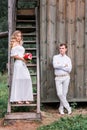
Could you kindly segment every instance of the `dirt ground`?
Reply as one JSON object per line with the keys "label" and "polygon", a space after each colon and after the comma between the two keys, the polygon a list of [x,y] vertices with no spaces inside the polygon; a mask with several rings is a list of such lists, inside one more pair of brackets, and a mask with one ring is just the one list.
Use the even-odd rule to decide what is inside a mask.
{"label": "dirt ground", "polygon": [[58,113],[58,109],[57,107],[47,106],[42,112],[41,110],[42,120],[40,121],[36,121],[22,120],[11,120],[8,122],[4,122],[4,118],[0,120],[0,130],[35,130],[40,126],[50,124],[55,121],[62,117],[69,116],[73,116],[79,114],[86,115],[87,113],[87,107],[81,107],[74,109],[71,115],[66,115],[68,114],[61,115]]}

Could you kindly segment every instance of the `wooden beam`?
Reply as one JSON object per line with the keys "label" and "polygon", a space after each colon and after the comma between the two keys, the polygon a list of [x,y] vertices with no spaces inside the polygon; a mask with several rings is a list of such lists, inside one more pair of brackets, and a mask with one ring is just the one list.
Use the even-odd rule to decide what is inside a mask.
{"label": "wooden beam", "polygon": [[0,32],[0,38],[3,38],[8,36],[8,31],[4,32]]}
{"label": "wooden beam", "polygon": [[22,119],[23,121],[23,119],[36,120],[41,120],[41,113],[37,113],[25,112],[27,113],[23,112],[25,113],[21,112],[22,113],[16,112],[18,113],[9,113],[6,115],[5,116],[5,120],[15,120],[19,119],[17,120]]}
{"label": "wooden beam", "polygon": [[85,87],[85,96],[87,96],[87,0],[85,0],[85,51],[84,49],[85,55],[85,64],[84,62],[85,66],[84,68],[85,70],[85,79],[84,77],[85,81],[84,83]]}

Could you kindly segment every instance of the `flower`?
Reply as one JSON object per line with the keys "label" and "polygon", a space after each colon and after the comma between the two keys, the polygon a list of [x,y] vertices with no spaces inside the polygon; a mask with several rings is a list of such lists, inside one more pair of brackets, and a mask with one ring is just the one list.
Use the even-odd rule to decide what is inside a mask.
{"label": "flower", "polygon": [[24,59],[27,60],[32,60],[32,54],[30,53],[25,53],[24,55]]}

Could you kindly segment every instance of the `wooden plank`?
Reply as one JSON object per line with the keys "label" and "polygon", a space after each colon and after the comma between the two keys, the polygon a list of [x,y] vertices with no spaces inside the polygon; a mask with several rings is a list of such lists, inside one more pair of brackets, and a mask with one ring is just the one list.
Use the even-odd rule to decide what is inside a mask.
{"label": "wooden plank", "polygon": [[35,113],[27,112],[25,113],[21,112],[23,113],[17,112],[19,113],[9,113],[6,115],[5,116],[5,120],[17,120],[22,119],[23,121],[23,119],[36,120],[41,120],[41,113]]}
{"label": "wooden plank", "polygon": [[25,45],[26,44],[36,44],[36,40],[32,41],[23,41]]}
{"label": "wooden plank", "polygon": [[0,38],[3,38],[8,36],[8,31],[4,32],[0,32]]}
{"label": "wooden plank", "polygon": [[71,58],[72,62],[72,66],[73,66],[71,74],[71,78],[69,90],[68,95],[68,97],[74,97],[75,95],[74,96],[75,92],[75,81],[74,83],[75,79],[75,70],[74,72],[75,68],[75,64],[74,66],[75,62],[75,17],[76,13],[75,0],[72,1],[68,0],[66,6],[67,11],[66,14],[67,19],[66,22],[66,39],[68,47],[68,56]]}
{"label": "wooden plank", "polygon": [[56,48],[56,2],[58,1],[54,0],[48,0],[47,3],[47,73],[46,71],[47,77],[47,97],[49,100],[52,96],[54,98],[56,94],[55,88],[54,75],[53,64],[52,66],[53,55],[55,54]]}
{"label": "wooden plank", "polygon": [[21,10],[17,10],[17,15],[29,15],[27,16],[32,15],[30,16],[34,15],[35,15],[35,9],[19,9]]}
{"label": "wooden plank", "polygon": [[41,75],[41,101],[44,100],[46,101],[47,95],[47,77],[46,73],[47,67],[47,5],[46,4],[47,0],[41,0],[40,3],[40,61]]}
{"label": "wooden plank", "polygon": [[36,51],[38,49],[36,48],[25,48],[26,51]]}
{"label": "wooden plank", "polygon": [[76,73],[75,77],[76,79],[76,87],[75,85],[76,89],[75,87],[76,91],[76,95],[75,96],[79,98],[84,97],[84,19],[85,15],[84,10],[84,5],[85,7],[84,1],[80,1],[76,0],[76,42],[75,49],[76,47],[75,52],[75,59],[76,57],[75,61],[75,65],[76,71],[75,69]]}
{"label": "wooden plank", "polygon": [[[73,102],[87,102],[87,97],[82,98],[81,96],[81,98],[75,97],[77,98],[73,97],[72,98],[68,98],[68,101],[72,103]],[[53,99],[54,98],[50,99],[52,98],[48,99],[45,101],[45,100],[41,102],[44,103],[59,103],[60,102],[57,98]]]}
{"label": "wooden plank", "polygon": [[36,35],[36,33],[23,33],[23,36],[25,37],[29,36],[27,37],[35,37]]}
{"label": "wooden plank", "polygon": [[58,43],[62,43],[66,42],[66,29],[65,31],[66,27],[65,24],[66,20],[65,22],[66,18],[66,0],[59,0],[58,7],[58,24],[57,22],[58,26],[58,35],[59,39],[58,37]]}
{"label": "wooden plank", "polygon": [[18,106],[16,107],[25,106],[34,106],[34,107],[38,105],[36,104],[11,104],[11,106]]}
{"label": "wooden plank", "polygon": [[17,23],[31,23],[31,24],[36,22],[34,21],[36,20],[17,20]]}
{"label": "wooden plank", "polygon": [[34,64],[29,64],[31,63],[27,64],[27,68],[28,67],[32,66],[30,67],[36,67],[38,65]]}

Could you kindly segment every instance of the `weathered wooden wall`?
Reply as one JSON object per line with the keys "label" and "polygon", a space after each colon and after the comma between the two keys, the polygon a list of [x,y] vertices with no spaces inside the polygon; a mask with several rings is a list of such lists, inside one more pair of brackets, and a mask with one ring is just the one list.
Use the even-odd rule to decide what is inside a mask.
{"label": "weathered wooden wall", "polygon": [[58,101],[57,95],[56,94],[54,78],[54,73],[53,69],[52,62],[53,55],[57,54],[57,47],[59,43],[66,42],[68,45],[68,55],[71,57],[72,61],[73,68],[71,74],[71,80],[69,89],[68,98],[71,101],[87,101],[87,0],[40,0],[40,53],[41,73],[41,101],[44,102],[54,102]]}

